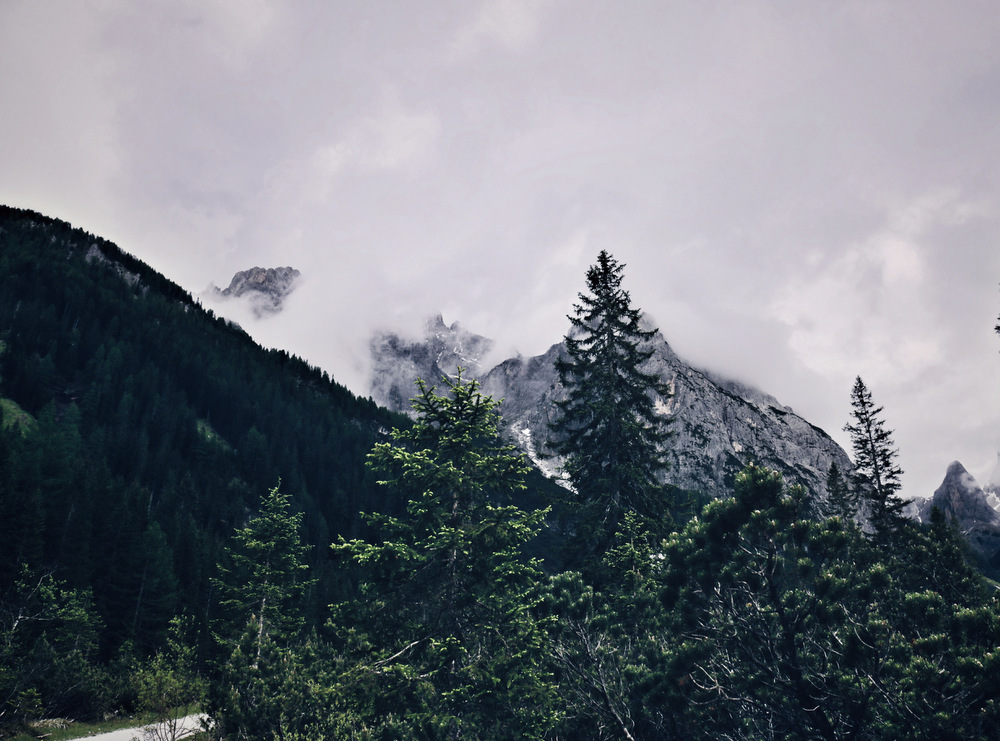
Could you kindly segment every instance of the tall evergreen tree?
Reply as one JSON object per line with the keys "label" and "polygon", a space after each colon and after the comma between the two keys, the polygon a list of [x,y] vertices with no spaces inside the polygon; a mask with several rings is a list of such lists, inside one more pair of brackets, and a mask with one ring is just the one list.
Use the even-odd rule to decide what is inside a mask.
{"label": "tall evergreen tree", "polygon": [[313,582],[305,576],[308,567],[304,559],[310,547],[302,544],[300,536],[302,513],[290,513],[290,499],[276,487],[261,496],[259,513],[243,528],[236,531],[232,544],[219,567],[220,577],[212,581],[219,594],[219,605],[225,615],[217,624],[217,637],[223,650],[216,681],[210,686],[209,709],[223,738],[252,739],[280,737],[283,709],[279,688],[292,651],[289,647],[303,625],[302,603],[304,592]]}
{"label": "tall evergreen tree", "polygon": [[839,517],[845,520],[852,520],[857,510],[857,500],[856,491],[852,489],[835,461],[829,467],[826,482],[828,496],[821,514],[828,517]]}
{"label": "tall evergreen tree", "polygon": [[528,468],[522,456],[499,440],[497,402],[480,394],[476,381],[467,383],[459,376],[456,380],[444,379],[448,392],[442,397],[420,382],[421,394],[413,401],[418,417],[412,428],[392,431],[392,441],[377,444],[369,457],[371,467],[386,477],[382,482],[409,496],[406,517],[368,516],[383,538],[378,542],[340,540],[332,548],[360,567],[362,599],[338,605],[335,624],[347,638],[348,668],[341,681],[347,718],[341,720],[353,733],[369,727],[378,738],[539,738],[554,721],[554,687],[543,665],[546,630],[533,611],[540,601],[540,565],[523,554],[524,544],[536,534],[547,511],[526,512],[509,502],[511,495],[524,489]]}
{"label": "tall evergreen tree", "polygon": [[656,522],[668,511],[657,476],[667,467],[663,447],[667,438],[666,419],[657,409],[657,402],[672,394],[659,377],[641,370],[654,351],[647,345],[658,330],[643,328],[643,313],[632,305],[629,293],[621,287],[624,266],[603,249],[586,274],[588,293],[579,293],[579,301],[569,319],[573,327],[565,338],[566,356],[556,361],[560,382],[566,390],[566,399],[557,403],[560,414],[551,427],[550,448],[567,459],[563,466],[583,511],[583,521],[598,531],[583,533],[586,540],[604,542],[614,534],[623,512],[632,510]]}
{"label": "tall evergreen tree", "polygon": [[300,534],[302,513],[290,513],[290,498],[276,487],[261,496],[259,513],[249,521],[247,526],[236,531],[232,544],[219,567],[220,577],[212,581],[219,593],[219,604],[229,621],[229,626],[222,631],[231,637],[249,623],[260,642],[267,636],[284,644],[302,628],[302,598],[311,581],[305,575],[308,568],[305,557],[310,547],[302,543]]}
{"label": "tall evergreen tree", "polygon": [[904,503],[898,494],[902,472],[896,461],[899,451],[893,446],[892,431],[887,428],[882,417],[883,407],[874,405],[871,393],[858,375],[853,388],[851,397],[853,424],[849,423],[844,428],[851,436],[856,468],[856,484],[860,498],[867,503],[872,522],[878,532],[882,533],[893,528],[901,517]]}

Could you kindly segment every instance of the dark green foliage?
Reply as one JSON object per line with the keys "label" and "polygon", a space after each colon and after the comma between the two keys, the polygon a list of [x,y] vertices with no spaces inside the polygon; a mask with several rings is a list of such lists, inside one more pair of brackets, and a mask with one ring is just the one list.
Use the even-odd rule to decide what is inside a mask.
{"label": "dark green foliage", "polygon": [[218,570],[219,576],[213,580],[221,615],[218,632],[222,641],[234,640],[247,624],[255,630],[259,642],[266,636],[283,646],[303,628],[303,596],[313,581],[307,577],[307,557],[310,547],[301,542],[302,513],[292,513],[288,496],[275,487],[261,496],[258,513],[251,518],[247,526],[236,531],[231,546],[226,549]]}
{"label": "dark green foliage", "polygon": [[302,544],[300,536],[302,513],[290,513],[290,499],[276,487],[261,496],[259,510],[245,528],[238,529],[219,566],[219,578],[213,579],[221,615],[216,624],[215,636],[220,645],[222,658],[217,680],[212,687],[210,710],[220,734],[226,737],[253,739],[271,737],[280,728],[283,706],[280,690],[291,654],[289,649],[303,628],[303,596],[313,581],[307,577],[306,555],[310,547]]}
{"label": "dark green foliage", "polygon": [[848,483],[835,460],[829,467],[826,483],[828,498],[818,514],[828,517],[839,517],[846,521],[852,521],[857,512],[858,499],[856,490]]}
{"label": "dark green foliage", "polygon": [[241,330],[203,310],[185,291],[108,242],[32,212],[0,207],[0,407],[12,422],[0,424],[0,595],[10,596],[23,567],[55,575],[67,589],[90,593],[100,626],[94,666],[109,666],[127,645],[140,662],[164,647],[169,620],[185,612],[206,636],[212,573],[226,539],[256,505],[257,493],[284,479],[286,491],[309,523],[304,530],[322,580],[309,593],[306,613],[318,625],[324,608],[343,588],[326,548],[332,536],[366,533],[358,509],[398,511],[398,504],[375,486],[363,463],[381,429],[405,422],[332,382],[328,375],[283,352],[261,350]]}
{"label": "dark green foliage", "polygon": [[528,469],[521,455],[499,441],[497,403],[479,393],[478,384],[446,379],[445,396],[422,384],[413,405],[418,417],[412,429],[393,430],[391,442],[377,444],[370,457],[371,466],[385,477],[383,481],[409,498],[406,518],[370,515],[380,540],[340,540],[333,549],[358,567],[361,596],[336,608],[333,626],[344,642],[345,670],[338,684],[356,732],[364,727],[376,738],[539,738],[555,717],[553,687],[543,665],[546,640],[545,625],[532,614],[542,576],[538,564],[523,555],[524,546],[540,528],[545,511],[525,512],[509,502],[512,495],[523,490]]}
{"label": "dark green foliage", "polygon": [[567,398],[557,403],[560,414],[552,426],[551,449],[566,458],[564,469],[574,490],[579,512],[580,541],[588,544],[590,552],[603,546],[615,532],[623,513],[634,510],[654,524],[662,521],[670,507],[658,476],[666,466],[663,450],[667,437],[665,426],[668,420],[657,410],[656,401],[670,397],[671,392],[657,376],[642,371],[643,364],[652,356],[652,348],[644,347],[657,331],[642,327],[642,313],[631,306],[630,294],[621,287],[624,267],[604,250],[586,274],[588,293],[581,293],[570,319],[573,329],[565,339],[566,356],[559,359],[556,366]]}
{"label": "dark green foliage", "polygon": [[[151,707],[161,716],[200,694],[202,674],[211,684],[209,706],[226,738],[298,740],[324,738],[774,739],[995,739],[1000,722],[1000,605],[995,591],[965,561],[961,536],[936,512],[927,528],[897,517],[895,450],[866,389],[855,394],[855,429],[869,428],[864,510],[887,537],[871,537],[854,524],[852,490],[831,466],[825,502],[784,486],[778,474],[757,467],[739,474],[732,498],[707,504],[657,486],[664,432],[653,404],[667,392],[641,371],[648,337],[620,284],[622,267],[604,252],[590,271],[561,370],[568,394],[558,435],[579,499],[572,518],[583,573],[544,573],[565,530],[544,534],[546,513],[526,504],[550,499],[522,459],[497,439],[496,404],[459,378],[441,396],[421,385],[416,424],[374,408],[287,353],[260,350],[238,329],[202,310],[184,291],[107,242],[36,214],[0,207],[0,677],[0,731],[42,714],[84,718]],[[383,485],[363,465],[367,453]],[[204,640],[211,622],[220,641]]]}
{"label": "dark green foliage", "polygon": [[666,548],[662,600],[672,619],[663,641],[671,643],[671,682],[665,683],[659,701],[664,707],[683,708],[683,724],[700,738],[766,738],[986,738],[995,730],[999,711],[996,676],[1000,630],[996,598],[964,563],[952,544],[909,524],[900,524],[892,550],[883,550],[839,517],[818,523],[803,513],[804,493],[784,489],[779,475],[752,467],[739,477],[735,499],[711,504],[699,519],[671,538]]}
{"label": "dark green foliage", "polygon": [[0,717],[6,725],[42,715],[92,717],[116,701],[105,692],[109,677],[95,662],[101,625],[89,591],[71,589],[50,574],[33,572],[25,567],[5,594],[0,613]]}
{"label": "dark green foliage", "polygon": [[896,461],[899,452],[893,446],[891,430],[887,429],[882,417],[883,407],[875,407],[871,394],[859,375],[854,385],[851,396],[853,424],[849,423],[844,428],[851,436],[854,458],[856,496],[867,505],[867,512],[876,531],[883,534],[894,529],[901,519],[904,503],[898,494],[902,472]]}
{"label": "dark green foliage", "polygon": [[626,513],[616,538],[604,557],[602,566],[608,585],[601,591],[587,584],[579,573],[571,572],[555,575],[549,583],[544,613],[552,618],[549,656],[558,685],[564,716],[558,730],[558,738],[605,739],[659,738],[673,726],[671,719],[662,717],[662,709],[646,702],[648,687],[659,681],[666,658],[662,643],[655,638],[655,630],[663,625],[664,613],[657,600],[660,565],[657,547],[635,513]]}

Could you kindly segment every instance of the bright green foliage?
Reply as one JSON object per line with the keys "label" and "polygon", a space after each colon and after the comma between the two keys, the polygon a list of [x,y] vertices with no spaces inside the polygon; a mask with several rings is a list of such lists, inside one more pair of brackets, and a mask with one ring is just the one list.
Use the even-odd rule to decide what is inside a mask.
{"label": "bright green foliage", "polygon": [[81,717],[104,705],[104,689],[108,678],[96,664],[98,635],[101,627],[89,591],[71,589],[50,574],[36,574],[24,567],[0,615],[0,728],[40,715]]}
{"label": "bright green foliage", "polygon": [[589,293],[581,293],[570,317],[573,329],[565,339],[566,355],[558,360],[556,367],[567,398],[556,403],[561,413],[552,425],[551,446],[555,453],[566,456],[565,469],[582,513],[580,540],[589,544],[592,552],[605,546],[616,530],[623,513],[633,509],[654,523],[662,520],[669,509],[658,477],[666,465],[663,452],[666,418],[657,411],[657,400],[669,398],[671,392],[657,376],[641,370],[654,351],[645,346],[657,331],[642,328],[642,313],[631,306],[630,296],[621,286],[624,266],[602,250],[595,265],[590,267],[586,277]]}
{"label": "bright green foliage", "polygon": [[376,542],[339,540],[332,548],[355,564],[361,582],[359,599],[337,606],[333,627],[345,638],[345,667],[341,678],[340,723],[351,725],[352,734],[372,733],[375,737],[440,738],[537,738],[555,719],[553,687],[543,665],[546,630],[531,610],[540,600],[537,587],[542,577],[537,563],[523,556],[523,545],[537,533],[546,512],[526,512],[505,501],[525,488],[524,477],[528,469],[522,457],[499,440],[497,402],[480,394],[477,382],[465,382],[460,376],[454,380],[444,379],[447,395],[439,395],[422,383],[413,405],[418,417],[412,428],[392,430],[391,441],[377,444],[370,456],[371,467],[385,477],[382,482],[410,497],[405,519],[371,514],[369,520],[383,538]]}
{"label": "bright green foliage", "polygon": [[16,403],[10,399],[0,398],[0,427],[5,428],[13,428],[23,433],[29,431],[36,424],[35,420]]}
{"label": "bright green foliage", "polygon": [[[997,602],[969,569],[955,562],[951,544],[933,540],[914,526],[901,526],[894,553],[882,551],[838,517],[819,524],[803,514],[803,492],[784,489],[779,474],[752,467],[739,476],[735,499],[711,504],[698,519],[672,537],[667,547],[663,600],[674,621],[663,641],[673,644],[671,664],[672,679],[656,702],[668,708],[684,708],[682,724],[698,737],[743,739],[778,738],[942,739],[987,737],[998,721],[997,648],[1000,637]],[[934,573],[940,562],[951,562],[954,584],[942,583]]]}
{"label": "bright green foliage", "polygon": [[175,738],[179,720],[194,706],[204,701],[207,687],[205,681],[197,672],[194,649],[183,633],[190,627],[179,618],[173,618],[170,623],[170,632],[164,649],[160,651],[140,669],[137,680],[140,708],[154,713],[158,722],[165,725],[168,737]]}
{"label": "bright green foliage", "polygon": [[225,617],[218,622],[216,636],[224,653],[211,694],[210,712],[223,736],[245,739],[270,738],[280,727],[285,705],[280,691],[293,653],[291,646],[303,626],[302,605],[304,591],[311,585],[304,559],[309,549],[300,539],[301,513],[291,513],[289,499],[276,487],[261,496],[259,513],[234,534],[233,544],[219,568],[220,576],[213,581],[219,593],[219,606]]}
{"label": "bright green foliage", "polygon": [[856,483],[859,497],[866,502],[872,523],[879,533],[885,533],[893,529],[901,520],[904,503],[898,495],[902,471],[896,462],[899,453],[893,446],[891,430],[887,429],[881,415],[884,407],[875,407],[871,394],[859,375],[854,385],[851,398],[854,424],[847,424],[844,428],[851,436],[856,469]]}
{"label": "bright green foliage", "polygon": [[238,629],[251,624],[260,642],[266,635],[281,644],[296,635],[303,625],[301,597],[311,583],[306,574],[308,568],[305,557],[311,547],[302,544],[300,534],[302,513],[290,513],[290,499],[277,486],[261,497],[259,513],[244,528],[238,529],[219,569],[219,577],[213,580],[219,594],[219,605],[229,625]]}

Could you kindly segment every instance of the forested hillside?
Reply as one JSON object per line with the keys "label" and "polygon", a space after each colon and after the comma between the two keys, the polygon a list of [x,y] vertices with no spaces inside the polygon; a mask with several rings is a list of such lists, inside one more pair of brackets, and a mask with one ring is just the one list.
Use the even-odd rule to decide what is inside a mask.
{"label": "forested hillside", "polygon": [[1000,737],[1000,608],[995,585],[967,564],[960,535],[936,510],[927,526],[901,517],[891,434],[859,377],[852,430],[868,425],[871,450],[855,445],[855,471],[849,481],[832,465],[824,491],[788,485],[779,473],[750,463],[723,498],[705,504],[660,484],[673,421],[660,404],[675,392],[638,368],[649,358],[649,332],[622,285],[624,266],[602,251],[576,308],[574,345],[557,373],[568,394],[549,433],[564,452],[569,488],[546,483],[501,436],[500,403],[460,376],[419,388],[412,421],[360,399],[299,359],[257,347],[242,330],[205,311],[181,289],[111,244],[39,214],[1,208],[0,230],[0,736],[42,716],[94,717],[144,709],[165,717],[194,701],[211,716],[218,739],[355,739],[984,739]]}
{"label": "forested hillside", "polygon": [[284,352],[262,350],[240,329],[202,309],[185,291],[109,242],[33,212],[0,208],[0,489],[0,589],[8,613],[23,609],[43,573],[85,600],[95,628],[91,659],[109,662],[124,648],[140,657],[162,646],[171,617],[185,613],[204,632],[210,618],[211,583],[222,546],[255,509],[262,493],[280,483],[304,517],[303,537],[310,546],[309,564],[318,579],[307,600],[313,619],[338,593],[339,578],[329,570],[329,544],[336,536],[362,533],[358,511],[392,509],[387,490],[376,488],[363,463],[380,430],[400,423],[400,418],[352,394],[321,371]]}

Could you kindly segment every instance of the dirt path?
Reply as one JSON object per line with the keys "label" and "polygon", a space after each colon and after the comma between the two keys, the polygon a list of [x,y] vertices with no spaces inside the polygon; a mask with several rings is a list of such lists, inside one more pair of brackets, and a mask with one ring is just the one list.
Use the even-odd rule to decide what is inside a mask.
{"label": "dirt path", "polygon": [[[163,732],[164,729],[158,729],[158,734],[154,731],[156,724],[122,729],[111,732],[80,737],[92,741],[132,741],[136,739],[141,741],[145,738],[160,739],[170,739],[169,734]],[[188,735],[200,729],[202,720],[208,718],[203,714],[193,714],[179,720],[178,730]],[[183,738],[185,735],[178,735],[177,738]],[[155,732],[146,734],[147,730]]]}

